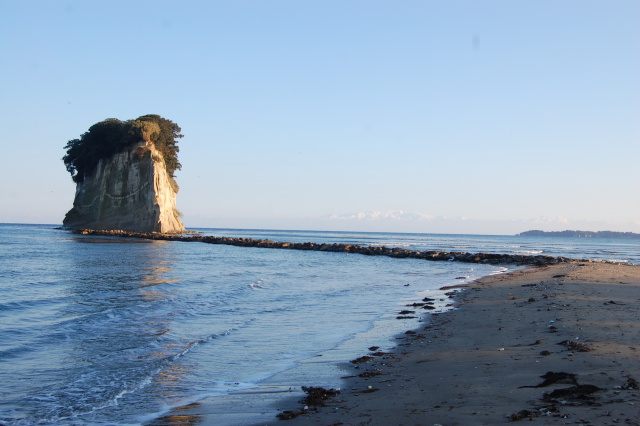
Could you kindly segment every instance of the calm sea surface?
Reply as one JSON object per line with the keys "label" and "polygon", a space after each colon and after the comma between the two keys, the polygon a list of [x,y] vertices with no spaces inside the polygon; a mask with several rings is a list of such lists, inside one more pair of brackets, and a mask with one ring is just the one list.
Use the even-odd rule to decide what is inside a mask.
{"label": "calm sea surface", "polygon": [[[337,363],[363,354],[370,345],[391,348],[395,334],[417,326],[417,320],[399,320],[395,318],[405,305],[429,296],[442,297],[441,286],[464,283],[485,275],[506,272],[506,267],[346,254],[237,247],[196,243],[150,241],[74,235],[50,225],[0,224],[0,399],[0,424],[141,424],[168,412],[171,408],[200,400],[221,401],[227,416],[221,416],[220,425],[274,420],[275,408],[256,396],[255,389],[286,396],[289,385],[339,385]],[[431,250],[510,253],[533,253],[618,261],[640,265],[640,243],[629,240],[598,240],[495,236],[207,229],[198,230],[207,235],[261,238],[297,242],[337,242]],[[242,405],[243,395],[252,402],[250,410]]]}

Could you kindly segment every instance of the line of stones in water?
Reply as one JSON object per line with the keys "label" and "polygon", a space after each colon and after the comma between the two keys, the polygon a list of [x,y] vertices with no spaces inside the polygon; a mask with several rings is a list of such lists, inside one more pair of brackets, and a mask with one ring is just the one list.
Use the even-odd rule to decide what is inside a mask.
{"label": "line of stones in water", "polygon": [[457,261],[469,263],[496,264],[511,264],[540,266],[579,261],[584,262],[591,262],[587,259],[575,259],[558,256],[538,255],[526,255],[491,253],[450,252],[444,251],[419,251],[400,248],[391,248],[384,246],[364,246],[355,244],[335,243],[331,244],[307,242],[299,243],[274,241],[266,239],[259,239],[178,234],[154,233],[143,233],[113,230],[95,230],[84,229],[72,231],[78,235],[110,236],[169,241],[197,242],[235,246],[330,252],[343,252],[367,255],[378,255],[396,258],[411,258],[435,261]]}

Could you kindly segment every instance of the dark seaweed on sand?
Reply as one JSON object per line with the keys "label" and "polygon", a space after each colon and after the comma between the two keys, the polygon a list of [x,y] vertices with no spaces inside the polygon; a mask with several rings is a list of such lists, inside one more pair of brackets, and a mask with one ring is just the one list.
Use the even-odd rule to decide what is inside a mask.
{"label": "dark seaweed on sand", "polygon": [[308,395],[299,401],[306,406],[304,408],[296,410],[284,411],[276,416],[279,420],[290,420],[308,412],[309,412],[309,406],[319,407],[320,406],[325,406],[325,401],[337,395],[341,392],[335,389],[327,389],[320,387],[304,387],[303,385],[302,390]]}

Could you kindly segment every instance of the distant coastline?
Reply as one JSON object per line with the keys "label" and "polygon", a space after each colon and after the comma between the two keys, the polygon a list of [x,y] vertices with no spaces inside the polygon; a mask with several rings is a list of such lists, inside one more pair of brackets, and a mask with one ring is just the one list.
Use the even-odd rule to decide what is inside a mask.
{"label": "distant coastline", "polygon": [[640,234],[631,232],[600,231],[581,231],[577,230],[553,231],[547,232],[540,230],[530,230],[517,234],[517,236],[565,237],[580,238],[601,238],[634,239],[640,239]]}

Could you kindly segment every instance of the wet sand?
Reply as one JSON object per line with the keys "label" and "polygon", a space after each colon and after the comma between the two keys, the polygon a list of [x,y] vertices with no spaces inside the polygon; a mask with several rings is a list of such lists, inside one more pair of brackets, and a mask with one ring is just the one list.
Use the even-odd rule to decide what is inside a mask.
{"label": "wet sand", "polygon": [[[330,398],[317,408],[307,403],[308,411],[297,401],[301,396],[282,401],[281,394],[274,401],[273,417],[265,412],[265,424],[292,425],[437,425],[497,424],[531,420],[540,424],[595,424],[599,425],[640,424],[640,288],[640,267],[578,262],[521,270],[510,274],[487,277],[472,284],[457,296],[455,310],[435,315],[420,328],[397,337],[398,347],[393,353],[370,352],[368,361],[345,366],[345,379],[339,395]],[[171,412],[170,416],[154,421],[152,425],[171,424],[235,424],[233,414],[239,407],[218,407],[211,401]],[[276,413],[290,410],[303,412],[292,420],[276,420]],[[300,386],[317,386],[311,381]]]}
{"label": "wet sand", "polygon": [[481,279],[457,296],[458,309],[438,315],[426,326],[399,338],[397,353],[379,356],[352,369],[354,376],[366,372],[380,375],[368,378],[356,377],[347,379],[339,395],[330,399],[314,413],[314,407],[292,420],[278,421],[282,425],[448,425],[493,424],[532,420],[541,424],[640,424],[640,288],[640,267],[592,263],[573,263],[532,269]]}

